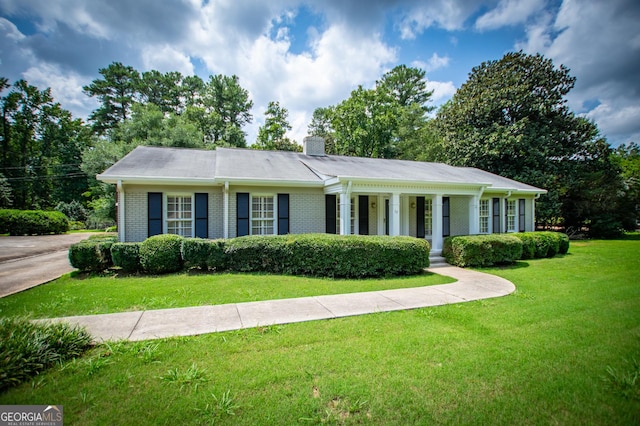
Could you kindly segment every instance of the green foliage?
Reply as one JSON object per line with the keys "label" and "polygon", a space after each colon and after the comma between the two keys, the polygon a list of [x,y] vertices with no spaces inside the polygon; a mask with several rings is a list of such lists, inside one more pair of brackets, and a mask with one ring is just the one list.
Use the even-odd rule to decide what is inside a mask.
{"label": "green foliage", "polygon": [[448,237],[444,239],[442,255],[451,264],[462,267],[468,267],[489,266],[499,264],[507,264],[512,263],[521,258],[523,251],[523,246],[522,241],[512,235],[500,234],[493,234],[489,235],[459,236]]}
{"label": "green foliage", "polygon": [[228,241],[225,250],[231,270],[245,272],[264,272],[333,277],[343,277],[358,278],[418,274],[430,264],[428,259],[430,248],[426,241],[409,237],[343,236],[320,234],[309,234],[295,235],[291,234],[286,236],[242,237]]}
{"label": "green foliage", "polygon": [[181,251],[183,237],[171,234],[163,234],[150,237],[141,244],[139,253],[141,266],[145,272],[152,274],[160,274],[179,271],[183,266]]}
{"label": "green foliage", "polygon": [[549,190],[536,204],[536,220],[543,225],[586,226],[597,216],[618,217],[618,199],[622,185],[611,159],[611,149],[600,135],[597,126],[586,118],[577,116],[567,107],[565,97],[574,86],[575,80],[565,66],[555,67],[552,61],[540,55],[529,55],[522,52],[508,53],[500,60],[488,61],[472,69],[468,79],[460,88],[449,102],[440,109],[435,120],[435,128],[442,140],[442,146],[434,152],[440,154],[439,160],[453,165],[475,167]]}
{"label": "green foliage", "polygon": [[255,144],[251,147],[255,149],[289,151],[301,151],[301,146],[296,143],[285,136],[287,131],[291,130],[291,126],[287,120],[288,114],[288,110],[280,105],[278,101],[270,101],[265,114],[265,124],[259,128],[258,135]]}
{"label": "green foliage", "polygon": [[541,231],[543,232],[530,232],[509,234],[521,239],[523,246],[523,253],[521,259],[544,258],[551,258],[558,254],[567,254],[570,242],[568,237],[565,233]]}
{"label": "green foliage", "polygon": [[107,236],[100,236],[82,241],[72,245],[69,250],[69,261],[73,267],[82,271],[90,271],[97,272],[105,270],[113,266],[113,262],[111,254],[111,246],[117,241],[117,237]]}
{"label": "green foliage", "polygon": [[54,211],[6,210],[0,210],[0,233],[7,233],[18,236],[23,235],[34,235],[61,234],[69,231],[69,222],[67,217],[62,213]]}
{"label": "green foliage", "polygon": [[64,214],[68,218],[72,221],[85,222],[87,219],[87,212],[83,205],[77,200],[73,200],[72,202],[66,203],[62,201],[57,204],[56,210]]}
{"label": "green foliage", "polygon": [[226,257],[224,249],[225,245],[225,240],[208,240],[197,238],[189,238],[182,241],[182,256],[185,268],[199,268],[205,270],[215,270],[219,271],[225,269],[226,263]]}
{"label": "green foliage", "polygon": [[137,272],[142,269],[140,261],[140,249],[141,243],[122,243],[118,242],[113,244],[110,249],[112,261],[114,266],[122,268],[126,272]]}
{"label": "green foliage", "polygon": [[53,324],[33,323],[24,318],[5,318],[0,318],[0,392],[15,386],[55,364],[80,355],[91,346],[91,337],[85,330],[62,323]]}

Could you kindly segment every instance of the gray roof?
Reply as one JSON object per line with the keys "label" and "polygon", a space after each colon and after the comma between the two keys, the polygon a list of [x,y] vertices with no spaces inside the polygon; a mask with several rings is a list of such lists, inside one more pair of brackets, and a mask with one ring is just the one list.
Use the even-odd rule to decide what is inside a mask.
{"label": "gray roof", "polygon": [[326,155],[322,156],[313,156],[292,152],[228,148],[219,148],[215,151],[175,148],[140,146],[134,150],[99,176],[101,180],[108,182],[139,180],[178,181],[256,181],[289,184],[305,184],[323,186],[327,179],[336,178],[344,180],[396,181],[406,183],[429,184],[483,185],[491,188],[532,192],[546,192],[538,188],[475,168],[457,167],[436,163]]}

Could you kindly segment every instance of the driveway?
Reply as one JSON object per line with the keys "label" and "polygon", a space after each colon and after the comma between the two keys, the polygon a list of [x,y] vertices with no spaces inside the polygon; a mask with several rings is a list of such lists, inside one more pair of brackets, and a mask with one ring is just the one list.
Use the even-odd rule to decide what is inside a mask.
{"label": "driveway", "polygon": [[89,237],[93,233],[76,233],[59,235],[9,237],[0,237],[0,298],[50,281],[74,270],[68,262],[68,248],[73,244]]}

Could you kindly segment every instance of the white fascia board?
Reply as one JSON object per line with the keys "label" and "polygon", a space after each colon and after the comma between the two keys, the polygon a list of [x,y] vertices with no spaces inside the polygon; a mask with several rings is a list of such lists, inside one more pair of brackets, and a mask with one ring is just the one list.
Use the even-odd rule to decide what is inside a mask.
{"label": "white fascia board", "polygon": [[311,181],[288,180],[270,179],[259,179],[227,178],[219,176],[215,179],[220,182],[227,182],[231,185],[256,186],[299,187],[303,187],[322,188],[325,182],[319,181],[315,182]]}
{"label": "white fascia board", "polygon": [[179,185],[202,186],[219,186],[223,184],[223,182],[219,182],[215,179],[207,178],[188,178],[166,177],[161,178],[155,177],[127,176],[105,176],[99,173],[96,178],[101,181],[107,183],[116,184],[120,181],[124,184],[135,184],[158,185]]}
{"label": "white fascia board", "polygon": [[484,194],[502,194],[511,193],[511,195],[530,195],[545,194],[549,191],[542,189],[526,189],[504,188],[488,187],[484,192]]}
{"label": "white fascia board", "polygon": [[445,192],[450,191],[475,193],[481,189],[490,187],[489,183],[471,183],[449,182],[426,181],[391,179],[376,179],[338,177],[325,181],[325,192],[330,193],[335,192],[337,188],[340,188],[342,184],[349,182],[353,182],[354,191],[357,191],[359,186],[378,192],[389,192],[389,187],[394,187],[398,189],[402,192],[410,193],[417,192],[430,191]]}

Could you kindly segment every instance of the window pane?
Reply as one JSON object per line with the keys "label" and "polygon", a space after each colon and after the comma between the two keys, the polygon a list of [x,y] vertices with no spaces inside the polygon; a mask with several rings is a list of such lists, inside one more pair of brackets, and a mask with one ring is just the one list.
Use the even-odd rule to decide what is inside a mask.
{"label": "window pane", "polygon": [[171,234],[175,234],[187,237],[192,237],[192,196],[167,196],[167,232]]}
{"label": "window pane", "polygon": [[274,219],[275,215],[274,210],[274,196],[252,196],[252,235],[271,235],[275,233],[275,224]]}

